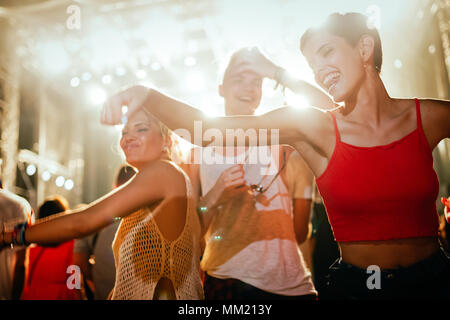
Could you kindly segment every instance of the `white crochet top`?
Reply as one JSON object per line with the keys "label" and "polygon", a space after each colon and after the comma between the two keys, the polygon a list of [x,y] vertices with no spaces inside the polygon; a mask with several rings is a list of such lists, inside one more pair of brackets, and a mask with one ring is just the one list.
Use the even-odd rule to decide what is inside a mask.
{"label": "white crochet top", "polygon": [[180,300],[203,299],[204,297],[200,275],[200,224],[195,208],[195,201],[193,197],[189,177],[180,169],[185,177],[188,203],[184,229],[177,239],[170,241],[164,238],[153,218],[152,210],[143,208],[124,218],[121,222],[112,245],[115,259],[116,271],[116,280],[112,300],[145,300],[153,298],[155,289],[159,279],[163,277],[170,279],[174,287],[176,298]]}

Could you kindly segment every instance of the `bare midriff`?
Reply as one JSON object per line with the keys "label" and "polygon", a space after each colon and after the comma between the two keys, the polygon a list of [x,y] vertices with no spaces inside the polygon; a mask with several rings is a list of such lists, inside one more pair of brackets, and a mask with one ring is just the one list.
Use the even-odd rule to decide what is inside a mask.
{"label": "bare midriff", "polygon": [[341,251],[341,256],[343,261],[361,268],[366,268],[371,265],[376,265],[381,269],[395,269],[403,267],[407,267],[412,265],[431,256],[439,250],[439,243],[437,237],[427,237],[425,238],[417,238],[375,241],[339,242],[339,246]]}

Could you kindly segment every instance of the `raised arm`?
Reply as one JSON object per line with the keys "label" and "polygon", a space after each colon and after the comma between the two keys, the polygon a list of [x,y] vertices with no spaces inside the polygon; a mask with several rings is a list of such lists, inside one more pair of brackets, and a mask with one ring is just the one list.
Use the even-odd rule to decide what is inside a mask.
{"label": "raised arm", "polygon": [[321,89],[301,79],[295,77],[284,68],[276,64],[263,54],[257,47],[249,50],[247,55],[240,55],[238,58],[238,66],[235,71],[236,73],[249,71],[259,74],[261,77],[270,79],[276,81],[280,85],[289,89],[293,92],[306,98],[310,105],[323,109],[331,109],[337,106],[329,96]]}
{"label": "raised arm", "polygon": [[[25,238],[28,243],[36,243],[41,244],[58,243],[85,236],[99,230],[113,222],[115,217],[124,217],[144,206],[149,205],[158,201],[169,202],[177,197],[182,197],[186,195],[184,179],[183,175],[167,162],[158,161],[151,164],[139,173],[127,183],[108,194],[102,198],[96,201],[86,208],[75,211],[66,212],[37,222],[26,230],[25,234]],[[8,243],[11,239],[11,233],[4,233],[4,239],[0,239],[0,244]],[[172,183],[150,183],[153,181],[172,181]]]}
{"label": "raised arm", "polygon": [[[102,110],[101,121],[105,124],[118,124],[123,120],[122,106],[127,105],[129,116],[142,107],[146,108],[156,117],[171,129],[178,133],[185,129],[191,138],[190,142],[200,146],[208,144],[210,140],[203,141],[203,133],[208,130],[216,130],[225,138],[230,132],[226,129],[241,129],[245,131],[249,129],[256,130],[258,139],[262,129],[267,129],[267,140],[257,140],[258,145],[271,144],[291,144],[296,141],[305,139],[309,141],[310,137],[317,137],[318,130],[324,121],[329,121],[324,112],[314,108],[299,109],[290,107],[283,107],[259,116],[243,116],[209,117],[198,109],[153,89],[140,86],[134,86],[117,94],[109,99]],[[277,141],[270,140],[272,132],[278,137]],[[179,135],[185,139],[184,134]],[[250,135],[249,131],[244,133]],[[197,134],[201,134],[200,139]]]}

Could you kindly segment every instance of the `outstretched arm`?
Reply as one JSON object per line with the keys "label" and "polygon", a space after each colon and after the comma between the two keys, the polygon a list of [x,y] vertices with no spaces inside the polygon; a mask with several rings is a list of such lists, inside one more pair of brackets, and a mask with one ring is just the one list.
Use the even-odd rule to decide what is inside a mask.
{"label": "outstretched arm", "polygon": [[[172,130],[184,138],[187,136],[191,137],[190,142],[202,146],[212,142],[209,140],[203,141],[203,133],[210,130],[211,136],[221,136],[224,140],[227,134],[234,134],[226,129],[236,130],[243,129],[248,137],[255,132],[258,145],[273,144],[289,144],[304,139],[308,140],[310,136],[317,136],[316,130],[321,126],[321,120],[329,121],[324,112],[314,108],[299,109],[290,107],[283,107],[259,116],[243,116],[209,117],[200,110],[162,93],[156,90],[140,86],[134,86],[117,94],[109,99],[102,110],[101,121],[105,124],[119,124],[122,120],[122,106],[126,105],[128,109],[127,117],[143,107],[144,107]],[[268,130],[264,136],[267,140],[259,139],[259,135],[264,129]],[[271,141],[272,133],[278,141]],[[249,129],[254,131],[248,133]],[[185,131],[181,133],[180,129]]]}
{"label": "outstretched arm", "polygon": [[[86,208],[57,215],[38,221],[27,229],[25,233],[25,238],[28,243],[36,243],[41,244],[58,243],[85,236],[99,230],[113,222],[115,217],[125,217],[143,206],[148,205],[160,200],[168,202],[176,197],[185,196],[185,185],[183,176],[168,163],[159,161],[153,163],[137,174],[132,180],[96,201]],[[0,244],[8,243],[11,239],[11,233],[4,233],[4,239],[0,239]],[[173,181],[173,183],[149,183],[149,181]]]}

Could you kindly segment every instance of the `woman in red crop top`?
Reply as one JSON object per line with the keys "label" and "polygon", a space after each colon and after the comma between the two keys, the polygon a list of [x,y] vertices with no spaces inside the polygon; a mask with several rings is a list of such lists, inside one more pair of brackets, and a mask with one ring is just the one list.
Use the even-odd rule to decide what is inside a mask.
{"label": "woman in red crop top", "polygon": [[[279,129],[279,143],[292,145],[300,152],[317,178],[317,183],[325,204],[336,240],[339,244],[342,259],[333,265],[330,283],[339,298],[450,297],[450,259],[441,251],[438,239],[438,218],[435,205],[439,184],[433,168],[432,151],[441,140],[450,137],[450,102],[437,100],[395,99],[389,96],[380,77],[382,53],[378,31],[367,27],[367,17],[359,13],[331,14],[322,26],[307,31],[301,38],[301,50],[315,74],[316,81],[334,100],[343,104],[330,112],[313,108],[298,109],[288,107],[280,108],[260,116],[237,116],[208,118],[199,110],[152,89],[136,86],[119,93],[108,100],[103,110],[102,122],[114,125],[122,120],[121,106],[127,104],[130,115],[143,106],[172,129],[183,128],[195,135],[195,121],[202,121],[203,130],[220,129],[225,137],[225,129]],[[242,61],[242,69],[257,71],[250,61]],[[201,139],[195,139],[194,143],[201,144]]]}

